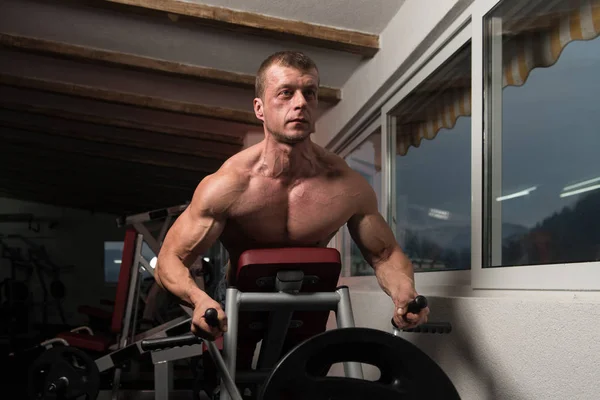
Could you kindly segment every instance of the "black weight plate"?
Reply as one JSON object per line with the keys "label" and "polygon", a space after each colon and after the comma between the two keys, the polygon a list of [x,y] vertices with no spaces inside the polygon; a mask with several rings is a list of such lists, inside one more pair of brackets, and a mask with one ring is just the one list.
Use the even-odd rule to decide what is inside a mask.
{"label": "black weight plate", "polygon": [[[88,400],[95,400],[98,396],[100,385],[100,373],[94,360],[82,350],[69,346],[57,346],[44,351],[34,362],[28,370],[28,395],[30,400],[36,400],[50,398],[58,398],[66,400],[84,398]],[[67,387],[54,393],[49,392],[50,385],[57,382],[62,377],[66,377],[68,383]]]}
{"label": "black weight plate", "polygon": [[[461,400],[452,382],[440,367],[427,355],[410,342],[386,332],[367,328],[343,328],[330,330],[317,335],[298,345],[284,356],[275,367],[266,382],[260,399],[265,400],[291,399],[346,400],[354,399],[401,400],[434,399]],[[370,364],[380,368],[380,378],[376,381],[362,380],[353,378],[326,376],[333,364],[348,361]]]}

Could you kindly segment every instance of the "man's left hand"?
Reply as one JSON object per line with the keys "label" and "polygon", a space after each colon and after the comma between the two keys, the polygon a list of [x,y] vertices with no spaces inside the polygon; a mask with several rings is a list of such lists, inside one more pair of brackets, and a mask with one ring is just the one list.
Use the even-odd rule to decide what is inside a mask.
{"label": "man's left hand", "polygon": [[407,276],[396,283],[395,287],[390,289],[390,295],[395,306],[393,318],[394,322],[399,329],[410,329],[427,322],[430,309],[426,307],[420,310],[418,314],[408,312],[408,304],[415,299],[418,295],[414,287],[413,281]]}

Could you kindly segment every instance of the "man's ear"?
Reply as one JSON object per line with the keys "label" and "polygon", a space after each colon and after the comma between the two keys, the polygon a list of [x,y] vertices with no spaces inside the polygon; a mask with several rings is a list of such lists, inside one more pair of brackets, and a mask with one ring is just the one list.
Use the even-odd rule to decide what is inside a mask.
{"label": "man's ear", "polygon": [[264,122],[264,111],[262,99],[258,98],[255,98],[253,102],[254,110],[256,117],[260,120]]}

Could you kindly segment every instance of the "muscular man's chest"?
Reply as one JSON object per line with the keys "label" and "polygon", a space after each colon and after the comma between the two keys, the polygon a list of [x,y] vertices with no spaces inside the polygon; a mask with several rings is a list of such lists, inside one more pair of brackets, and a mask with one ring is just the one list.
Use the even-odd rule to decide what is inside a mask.
{"label": "muscular man's chest", "polygon": [[239,235],[258,244],[278,246],[289,245],[316,245],[328,240],[348,219],[352,215],[354,202],[351,193],[339,183],[333,182],[313,181],[299,184],[290,188],[274,184],[258,184],[250,189],[245,195],[230,211],[229,226],[227,230],[234,229],[230,234]]}

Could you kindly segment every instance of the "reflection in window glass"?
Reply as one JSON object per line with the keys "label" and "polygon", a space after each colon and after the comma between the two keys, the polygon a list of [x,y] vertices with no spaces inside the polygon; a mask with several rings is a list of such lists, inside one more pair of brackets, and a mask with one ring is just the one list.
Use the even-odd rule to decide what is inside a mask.
{"label": "reflection in window glass", "polygon": [[396,237],[401,247],[412,261],[415,271],[429,271],[469,269],[471,264],[471,123],[470,116],[471,84],[471,48],[469,43],[453,56],[400,103],[392,112],[392,131],[396,133],[395,181],[396,225]]}
{"label": "reflection in window glass", "polygon": [[486,110],[491,141],[486,156],[487,213],[490,217],[485,226],[486,267],[580,262],[600,260],[600,158],[597,153],[600,146],[600,104],[597,97],[600,92],[600,38],[600,0],[542,2],[523,11],[523,1],[505,1],[486,18],[487,27],[486,54],[487,60],[486,73],[490,95]]}
{"label": "reflection in window glass", "polygon": [[[358,147],[345,157],[347,164],[353,169],[361,174],[369,183],[373,188],[380,203],[381,197],[382,184],[381,167],[381,132],[379,129],[364,140]],[[346,226],[344,226],[343,237],[344,242],[343,249],[346,259],[343,265],[349,265],[349,275],[354,276],[374,275],[373,269],[364,259],[358,247],[352,240]]]}

